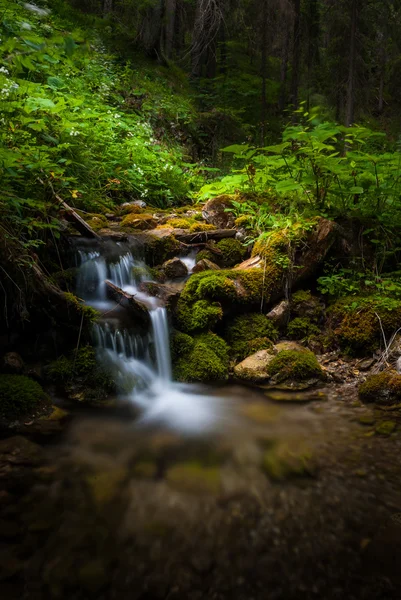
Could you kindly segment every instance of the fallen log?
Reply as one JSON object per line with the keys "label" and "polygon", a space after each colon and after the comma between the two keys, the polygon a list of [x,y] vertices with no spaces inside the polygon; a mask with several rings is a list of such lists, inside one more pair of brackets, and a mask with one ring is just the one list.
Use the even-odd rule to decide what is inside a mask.
{"label": "fallen log", "polygon": [[149,308],[146,303],[136,298],[135,295],[129,293],[123,290],[109,281],[106,281],[107,291],[109,297],[117,302],[124,307],[128,309],[139,319],[143,322],[147,323],[150,321],[149,312]]}
{"label": "fallen log", "polygon": [[[78,232],[85,237],[88,237],[101,240],[101,238],[85,221],[82,217],[61,198],[55,191],[50,181],[46,183],[48,183],[53,195],[56,199],[61,207],[65,210],[65,215],[66,219],[73,223]],[[39,178],[40,183],[45,186],[45,182]]]}
{"label": "fallen log", "polygon": [[187,233],[177,231],[174,233],[175,237],[178,241],[183,242],[189,244],[194,244],[205,243],[210,240],[220,240],[226,238],[234,238],[237,232],[235,229],[217,229],[215,230],[207,231],[203,231],[191,233],[187,232]]}

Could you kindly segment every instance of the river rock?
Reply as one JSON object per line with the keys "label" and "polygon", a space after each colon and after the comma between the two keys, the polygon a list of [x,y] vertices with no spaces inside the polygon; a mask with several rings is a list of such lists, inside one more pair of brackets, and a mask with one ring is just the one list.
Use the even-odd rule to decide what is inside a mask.
{"label": "river rock", "polygon": [[277,305],[268,313],[267,313],[266,317],[270,320],[279,328],[285,327],[288,321],[290,310],[290,306],[288,300],[283,300]]}
{"label": "river rock", "polygon": [[213,262],[207,259],[201,259],[194,267],[192,271],[194,273],[200,272],[208,270],[220,270],[220,267]]}
{"label": "river rock", "polygon": [[162,269],[167,279],[179,279],[188,276],[188,271],[187,267],[179,258],[175,257],[175,258],[168,260],[163,264]]}
{"label": "river rock", "polygon": [[212,224],[219,229],[230,229],[234,227],[235,218],[234,214],[230,212],[226,212],[226,209],[233,207],[231,197],[226,195],[222,195],[207,201],[202,210],[202,215],[206,222]]}
{"label": "river rock", "polygon": [[267,350],[261,350],[248,357],[234,367],[234,373],[236,377],[242,380],[257,383],[261,383],[267,381],[269,378],[267,367],[275,356]]}
{"label": "river rock", "polygon": [[22,357],[16,352],[8,352],[3,356],[2,363],[2,372],[9,374],[21,374],[24,369],[24,363]]}
{"label": "river rock", "polygon": [[294,351],[305,352],[306,349],[300,344],[294,341],[285,341],[287,340],[279,342],[273,346],[273,352],[276,354],[282,351]]}

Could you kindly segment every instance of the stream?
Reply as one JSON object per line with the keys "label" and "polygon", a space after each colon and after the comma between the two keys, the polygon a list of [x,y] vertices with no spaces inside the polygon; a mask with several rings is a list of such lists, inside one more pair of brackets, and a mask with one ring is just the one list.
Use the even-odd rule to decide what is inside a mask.
{"label": "stream", "polygon": [[[299,395],[237,385],[209,386],[174,383],[171,366],[168,313],[159,300],[141,291],[141,282],[151,280],[147,267],[125,246],[112,243],[106,253],[89,245],[78,248],[78,295],[101,313],[92,333],[99,361],[111,369],[119,391],[118,402],[133,411],[75,415],[59,439],[17,435],[0,441],[0,597],[5,600],[201,600],[373,600],[398,599],[401,582],[401,468],[393,458],[401,453],[400,436],[375,436],[375,423],[384,418],[357,402],[354,389],[331,385]],[[116,302],[107,297],[107,280],[140,299],[149,308],[150,328],[147,332]],[[194,256],[185,257],[189,272],[194,265]]]}

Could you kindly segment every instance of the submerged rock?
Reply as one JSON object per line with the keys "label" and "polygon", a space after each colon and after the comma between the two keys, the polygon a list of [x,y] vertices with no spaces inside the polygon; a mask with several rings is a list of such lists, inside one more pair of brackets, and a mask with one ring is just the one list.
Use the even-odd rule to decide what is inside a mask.
{"label": "submerged rock", "polygon": [[274,358],[274,355],[268,350],[261,350],[247,358],[234,367],[234,373],[237,378],[246,381],[257,383],[262,383],[268,380],[270,377],[268,370],[268,366]]}

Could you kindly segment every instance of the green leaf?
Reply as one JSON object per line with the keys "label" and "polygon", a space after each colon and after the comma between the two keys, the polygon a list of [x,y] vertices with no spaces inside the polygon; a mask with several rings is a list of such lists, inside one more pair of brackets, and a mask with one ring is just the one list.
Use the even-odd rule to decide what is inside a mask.
{"label": "green leaf", "polygon": [[362,187],[358,186],[354,186],[350,188],[349,192],[353,194],[362,194],[364,193],[364,189]]}

